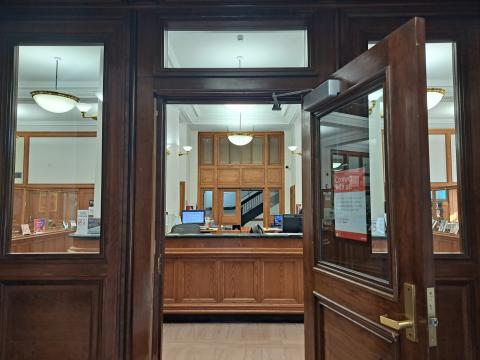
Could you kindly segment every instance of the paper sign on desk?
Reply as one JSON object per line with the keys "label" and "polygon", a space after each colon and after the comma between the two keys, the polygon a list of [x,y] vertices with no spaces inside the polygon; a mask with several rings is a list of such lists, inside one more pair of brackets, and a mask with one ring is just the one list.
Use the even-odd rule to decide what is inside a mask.
{"label": "paper sign on desk", "polygon": [[77,215],[77,226],[76,233],[79,234],[84,235],[88,235],[88,228],[89,210],[78,210]]}
{"label": "paper sign on desk", "polygon": [[367,242],[367,228],[365,178],[365,168],[354,169],[339,171],[334,173],[334,202],[335,224],[335,236],[339,237],[363,242]]}
{"label": "paper sign on desk", "polygon": [[31,231],[29,225],[30,224],[21,224],[22,235],[31,235]]}

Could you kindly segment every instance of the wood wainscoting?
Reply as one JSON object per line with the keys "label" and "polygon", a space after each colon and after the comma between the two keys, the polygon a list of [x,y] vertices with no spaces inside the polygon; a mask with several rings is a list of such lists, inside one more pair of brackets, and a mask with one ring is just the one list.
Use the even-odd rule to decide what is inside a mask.
{"label": "wood wainscoting", "polygon": [[164,313],[169,314],[220,314],[224,313],[249,314],[303,314],[303,246],[301,237],[245,235],[229,236],[199,236],[189,237],[166,237],[166,260],[164,282]]}
{"label": "wood wainscoting", "polygon": [[57,231],[49,231],[37,234],[24,236],[18,235],[12,237],[10,253],[67,253],[73,244],[73,239],[69,235],[75,231],[71,230],[59,230]]}

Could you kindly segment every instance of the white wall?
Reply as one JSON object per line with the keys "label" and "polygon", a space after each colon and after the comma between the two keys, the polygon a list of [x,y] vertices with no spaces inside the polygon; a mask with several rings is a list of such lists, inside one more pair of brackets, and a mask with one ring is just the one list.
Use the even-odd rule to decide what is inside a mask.
{"label": "white wall", "polygon": [[177,156],[180,150],[180,129],[179,112],[177,108],[173,106],[167,106],[167,114],[166,118],[167,122],[166,126],[167,130],[167,137],[166,142],[169,153],[166,157],[166,211],[168,214],[179,215],[179,205],[180,199],[179,188],[179,184],[181,177],[180,171],[181,165],[181,157]]}
{"label": "white wall", "polygon": [[187,136],[190,140],[190,143],[188,145],[192,146],[192,150],[188,157],[188,175],[187,179],[190,179],[187,183],[187,194],[186,199],[187,205],[189,205],[197,207],[197,203],[198,169],[198,131],[193,131],[187,128]]}
{"label": "white wall", "polygon": [[95,171],[97,164],[97,157],[96,138],[78,137],[74,138],[54,137],[32,137],[30,141],[29,184],[91,184],[95,183]]}
{"label": "white wall", "polygon": [[296,154],[293,154],[288,148],[288,146],[295,145],[297,148],[296,153],[302,152],[302,148],[301,113],[296,113],[294,120],[293,118],[291,128],[285,131],[285,166],[289,166],[285,170],[285,192],[284,196],[285,200],[285,212],[289,214],[290,206],[290,187],[295,185],[295,197],[296,204],[302,204],[302,157]]}

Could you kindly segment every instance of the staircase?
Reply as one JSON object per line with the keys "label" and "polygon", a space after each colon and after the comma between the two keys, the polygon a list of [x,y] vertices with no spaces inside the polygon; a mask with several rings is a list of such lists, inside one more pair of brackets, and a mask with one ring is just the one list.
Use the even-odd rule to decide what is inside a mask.
{"label": "staircase", "polygon": [[241,225],[243,226],[250,221],[254,219],[263,213],[263,190],[254,190],[249,192],[241,200]]}

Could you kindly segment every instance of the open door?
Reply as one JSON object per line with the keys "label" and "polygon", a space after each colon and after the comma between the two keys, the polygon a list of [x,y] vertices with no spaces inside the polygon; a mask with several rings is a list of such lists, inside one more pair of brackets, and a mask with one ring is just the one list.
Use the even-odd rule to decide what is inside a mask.
{"label": "open door", "polygon": [[328,81],[318,87],[304,98],[303,149],[304,182],[305,298],[306,359],[427,359],[434,356],[436,341],[436,329],[433,258],[431,226],[426,93],[425,46],[424,19],[414,18],[375,46],[333,74]]}

